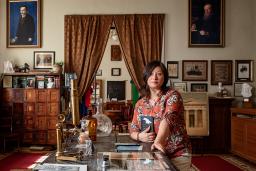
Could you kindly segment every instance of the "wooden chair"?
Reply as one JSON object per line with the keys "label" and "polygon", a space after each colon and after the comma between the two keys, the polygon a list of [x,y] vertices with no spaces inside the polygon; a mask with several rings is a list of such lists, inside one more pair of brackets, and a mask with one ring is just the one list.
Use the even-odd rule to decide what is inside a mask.
{"label": "wooden chair", "polygon": [[126,106],[122,106],[121,111],[121,120],[118,125],[119,129],[119,132],[128,132],[129,121],[130,122],[131,122],[133,115],[133,106],[128,104],[124,105]]}
{"label": "wooden chair", "polygon": [[20,146],[20,130],[15,130],[13,126],[14,126],[13,121],[13,117],[11,116],[1,116],[0,119],[0,139],[3,145],[3,152],[7,151],[6,150],[7,141],[8,142],[17,142],[18,149]]}

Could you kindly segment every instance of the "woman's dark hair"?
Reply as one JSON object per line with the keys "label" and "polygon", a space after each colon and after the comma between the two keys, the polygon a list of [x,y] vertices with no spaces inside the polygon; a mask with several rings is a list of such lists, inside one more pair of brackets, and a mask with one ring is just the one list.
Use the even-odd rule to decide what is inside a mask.
{"label": "woman's dark hair", "polygon": [[145,96],[149,96],[150,94],[150,90],[147,84],[148,79],[151,75],[153,71],[156,67],[160,67],[164,75],[164,80],[163,84],[161,88],[162,91],[167,91],[168,89],[167,85],[166,87],[168,80],[168,72],[165,66],[162,62],[158,61],[153,61],[149,63],[145,66],[143,73],[143,77],[144,85],[140,91],[142,97]]}

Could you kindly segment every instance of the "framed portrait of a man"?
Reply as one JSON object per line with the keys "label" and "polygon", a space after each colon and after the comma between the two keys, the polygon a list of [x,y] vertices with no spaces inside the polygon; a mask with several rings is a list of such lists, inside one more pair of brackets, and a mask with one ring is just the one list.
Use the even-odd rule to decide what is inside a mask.
{"label": "framed portrait of a man", "polygon": [[224,8],[225,0],[189,0],[189,47],[224,47],[224,41],[225,37],[224,32],[225,19],[224,14]]}
{"label": "framed portrait of a man", "polygon": [[27,47],[36,48],[41,47],[41,0],[7,0],[7,34],[7,48],[23,47]]}

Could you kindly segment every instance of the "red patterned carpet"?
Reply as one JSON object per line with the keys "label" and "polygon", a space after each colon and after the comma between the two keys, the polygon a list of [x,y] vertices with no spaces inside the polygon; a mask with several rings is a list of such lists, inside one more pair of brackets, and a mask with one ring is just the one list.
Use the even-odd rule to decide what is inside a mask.
{"label": "red patterned carpet", "polygon": [[196,168],[197,168],[201,171],[242,171],[241,169],[234,165],[217,156],[194,156],[196,157],[192,157],[192,162]]}
{"label": "red patterned carpet", "polygon": [[44,156],[47,154],[43,153],[30,153],[20,152],[16,152],[7,156],[0,160],[0,170],[3,171],[9,171],[12,169],[23,169],[32,168],[34,163],[40,162],[40,161],[47,156]]}
{"label": "red patterned carpet", "polygon": [[197,171],[256,171],[256,165],[244,159],[234,155],[228,154],[221,155],[217,155],[211,154],[213,155],[194,156],[192,157],[193,169]]}

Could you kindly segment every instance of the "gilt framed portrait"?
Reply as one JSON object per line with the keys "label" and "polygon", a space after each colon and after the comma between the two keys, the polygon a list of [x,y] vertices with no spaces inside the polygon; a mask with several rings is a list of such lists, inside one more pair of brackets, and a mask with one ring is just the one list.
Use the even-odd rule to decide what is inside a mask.
{"label": "gilt framed portrait", "polygon": [[7,24],[7,47],[10,48],[37,48],[41,47],[41,0],[7,0],[7,20],[6,18]]}
{"label": "gilt framed portrait", "polygon": [[235,63],[235,73],[236,71],[235,78],[236,82],[249,82],[253,81],[253,62],[255,61],[251,60],[236,60]]}
{"label": "gilt framed portrait", "polygon": [[208,61],[206,60],[183,60],[182,63],[182,80],[185,81],[207,81],[208,79]]}
{"label": "gilt framed portrait", "polygon": [[53,66],[55,62],[55,52],[53,51],[34,51],[34,68],[37,69],[52,69]]}
{"label": "gilt framed portrait", "polygon": [[211,63],[211,84],[213,85],[217,85],[220,81],[222,84],[223,85],[232,85],[233,76],[232,69],[233,61],[231,60],[212,60]]}
{"label": "gilt framed portrait", "polygon": [[178,78],[178,75],[179,65],[178,61],[167,61],[167,66],[168,74],[169,78]]}
{"label": "gilt framed portrait", "polygon": [[188,0],[189,2],[189,25],[188,23],[189,29],[189,47],[224,47],[225,35],[225,0]]}
{"label": "gilt framed portrait", "polygon": [[120,45],[111,45],[111,61],[121,61],[122,59],[122,55]]}

